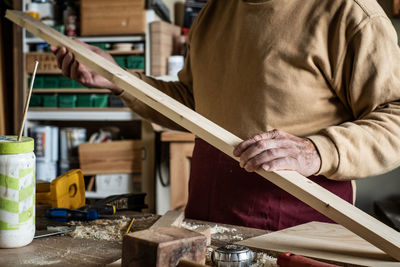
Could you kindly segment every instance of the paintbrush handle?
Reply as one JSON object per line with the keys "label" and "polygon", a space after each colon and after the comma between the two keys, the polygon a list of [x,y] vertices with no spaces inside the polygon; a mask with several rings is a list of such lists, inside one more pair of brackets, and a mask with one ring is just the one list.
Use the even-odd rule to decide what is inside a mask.
{"label": "paintbrush handle", "polygon": [[35,65],[32,77],[30,86],[26,100],[24,110],[23,117],[19,131],[19,133],[17,141],[20,141],[22,136],[23,131],[26,118],[28,109],[29,107],[30,99],[32,94],[33,86],[36,74],[37,69],[39,62],[37,61],[35,61]]}

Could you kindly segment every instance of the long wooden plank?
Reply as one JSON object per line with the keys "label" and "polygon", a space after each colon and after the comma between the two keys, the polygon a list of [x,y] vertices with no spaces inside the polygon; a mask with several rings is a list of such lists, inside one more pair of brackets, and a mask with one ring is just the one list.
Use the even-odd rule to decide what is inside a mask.
{"label": "long wooden plank", "polygon": [[[241,139],[156,89],[81,45],[22,12],[7,10],[6,17],[39,37],[56,46],[64,46],[75,55],[76,59],[98,73],[102,75],[140,100],[198,136],[233,158],[237,160],[232,153],[235,146],[242,141]],[[257,173],[333,220],[342,225],[387,253],[396,259],[400,261],[400,233],[382,223],[303,176],[296,172],[288,171],[266,172],[260,169]]]}
{"label": "long wooden plank", "polygon": [[349,231],[341,225],[318,222],[311,222],[309,223],[300,225],[271,233],[250,238],[236,243],[237,244],[264,251],[270,255],[276,256],[284,252],[288,252],[321,260],[330,261],[338,265],[365,266],[394,267],[400,267],[400,262],[396,261],[379,249]]}

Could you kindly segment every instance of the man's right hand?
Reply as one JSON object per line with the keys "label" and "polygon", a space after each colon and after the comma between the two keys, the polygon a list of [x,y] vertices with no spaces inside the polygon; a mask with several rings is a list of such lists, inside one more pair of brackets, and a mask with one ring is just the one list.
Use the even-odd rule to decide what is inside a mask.
{"label": "man's right hand", "polygon": [[[75,59],[74,55],[70,52],[64,47],[57,47],[51,46],[50,48],[52,52],[56,55],[57,59],[58,66],[62,71],[63,75],[72,79],[78,82],[87,87],[92,88],[106,88],[111,90],[115,94],[120,94],[123,90],[118,87],[104,77],[92,71],[84,65],[80,63]],[[97,47],[89,45],[83,42],[76,40],[76,41],[85,46],[94,52],[102,56],[117,65],[112,56],[101,49]]]}

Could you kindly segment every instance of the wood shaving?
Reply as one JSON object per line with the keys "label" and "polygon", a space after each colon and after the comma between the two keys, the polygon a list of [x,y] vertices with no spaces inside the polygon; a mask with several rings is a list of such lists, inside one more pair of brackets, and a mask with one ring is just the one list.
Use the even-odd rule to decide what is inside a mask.
{"label": "wood shaving", "polygon": [[[211,238],[214,239],[223,241],[230,240],[235,241],[239,241],[243,240],[243,236],[240,234],[236,234],[237,230],[236,228],[230,228],[222,226],[216,225],[212,227],[211,226],[210,232],[212,236]],[[190,230],[195,230],[202,225],[186,222],[182,222],[181,227],[183,227]],[[229,234],[224,234],[227,233]]]}
{"label": "wood shaving", "polygon": [[120,219],[108,220],[104,219],[100,219],[90,222],[85,222],[73,221],[68,224],[76,226],[76,229],[72,232],[68,233],[68,235],[74,238],[78,238],[98,240],[114,241],[118,241],[122,242],[123,237],[132,218],[122,216]]}
{"label": "wood shaving", "polygon": [[253,263],[249,266],[252,267],[278,267],[277,260],[277,259],[265,253],[259,252],[253,254],[255,254],[253,261]]}

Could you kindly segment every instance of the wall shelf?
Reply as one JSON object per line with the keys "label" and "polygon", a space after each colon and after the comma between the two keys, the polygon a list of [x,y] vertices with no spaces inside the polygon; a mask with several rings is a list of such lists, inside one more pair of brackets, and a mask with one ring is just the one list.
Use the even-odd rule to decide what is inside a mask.
{"label": "wall shelf", "polygon": [[79,93],[86,93],[90,94],[101,93],[110,93],[112,92],[108,89],[83,89],[69,88],[65,88],[59,89],[51,88],[49,89],[33,89],[32,93],[39,93],[43,94],[50,93],[72,93],[70,94]]}
{"label": "wall shelf", "polygon": [[[99,42],[135,42],[144,41],[145,37],[142,35],[135,35],[133,36],[106,36],[86,37],[76,37],[76,39],[78,39],[84,42],[92,43]],[[41,43],[45,43],[46,42],[42,39],[37,37],[25,37],[25,42],[29,44]]]}
{"label": "wall shelf", "polygon": [[132,121],[139,120],[142,118],[140,116],[134,113],[128,108],[30,108],[26,118],[29,120],[54,121]]}

